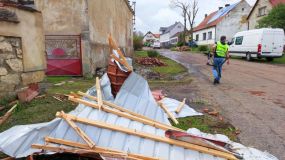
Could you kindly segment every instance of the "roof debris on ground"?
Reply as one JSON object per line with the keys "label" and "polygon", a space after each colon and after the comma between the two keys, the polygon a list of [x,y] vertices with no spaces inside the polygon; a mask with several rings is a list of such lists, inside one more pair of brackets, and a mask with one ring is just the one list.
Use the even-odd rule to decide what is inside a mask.
{"label": "roof debris on ground", "polygon": [[130,73],[116,94],[112,93],[112,83],[107,73],[99,80],[97,80],[97,85],[91,88],[85,93],[81,92],[73,93],[69,96],[69,100],[79,103],[78,107],[69,113],[65,113],[61,110],[56,114],[57,118],[50,122],[37,124],[16,126],[6,131],[0,133],[0,151],[12,157],[18,158],[27,157],[31,155],[63,153],[92,154],[100,155],[104,159],[127,159],[136,160],[140,159],[155,160],[159,159],[168,160],[187,160],[191,159],[204,160],[218,160],[227,159],[234,160],[238,159],[253,160],[277,160],[277,158],[267,152],[263,152],[231,141],[224,135],[212,135],[203,133],[196,129],[189,129],[187,132],[172,126],[168,118],[174,121],[177,117],[196,116],[203,115],[185,104],[185,99],[181,102],[170,98],[162,98],[158,103],[149,88],[147,81],[139,75],[133,72],[131,66],[126,66],[126,59],[120,58],[121,54],[113,54],[114,59],[120,59],[118,62],[125,71]]}

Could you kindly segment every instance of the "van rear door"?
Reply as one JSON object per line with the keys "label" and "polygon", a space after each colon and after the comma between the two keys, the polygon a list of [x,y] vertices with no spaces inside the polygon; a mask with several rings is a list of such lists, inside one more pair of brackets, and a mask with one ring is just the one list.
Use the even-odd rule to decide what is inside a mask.
{"label": "van rear door", "polygon": [[272,29],[270,30],[265,30],[262,37],[262,54],[263,56],[274,57],[278,57],[282,55],[283,50],[283,46],[284,32],[281,30]]}

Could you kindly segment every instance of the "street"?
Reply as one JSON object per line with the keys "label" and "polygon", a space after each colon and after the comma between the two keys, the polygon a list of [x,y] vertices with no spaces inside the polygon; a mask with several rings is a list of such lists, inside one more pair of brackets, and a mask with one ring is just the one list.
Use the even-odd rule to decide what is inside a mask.
{"label": "street", "polygon": [[159,50],[160,54],[172,59],[186,66],[193,77],[193,83],[203,95],[203,97],[208,99],[210,101],[217,104],[218,108],[217,108],[226,119],[237,128],[241,130],[239,138],[244,145],[255,147],[261,150],[265,150],[271,153],[280,159],[285,159],[285,86],[285,65],[274,65],[251,62],[248,62],[244,60],[230,60],[230,65],[225,64],[223,70],[221,84],[216,86],[212,84],[213,79],[212,76],[211,67],[206,65],[207,57],[202,54],[198,54],[186,52],[173,52],[169,50]]}

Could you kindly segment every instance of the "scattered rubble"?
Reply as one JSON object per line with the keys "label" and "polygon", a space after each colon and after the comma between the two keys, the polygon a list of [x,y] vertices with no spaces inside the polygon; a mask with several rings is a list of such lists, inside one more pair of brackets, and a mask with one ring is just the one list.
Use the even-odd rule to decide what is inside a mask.
{"label": "scattered rubble", "polygon": [[142,64],[140,65],[144,65],[159,66],[166,66],[166,64],[157,58],[153,57],[145,57],[137,59],[137,63]]}

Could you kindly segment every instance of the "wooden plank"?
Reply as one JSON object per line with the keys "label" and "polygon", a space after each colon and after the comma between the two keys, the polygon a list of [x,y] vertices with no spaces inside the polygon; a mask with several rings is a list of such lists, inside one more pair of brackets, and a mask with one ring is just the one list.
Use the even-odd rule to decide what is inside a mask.
{"label": "wooden plank", "polygon": [[143,132],[132,129],[127,128],[120,126],[115,125],[108,123],[97,121],[91,120],[84,118],[80,118],[69,114],[65,114],[61,112],[57,112],[56,116],[59,117],[65,116],[73,120],[84,124],[91,125],[96,127],[103,128],[120,132],[136,136],[161,142],[182,147],[188,149],[193,150],[204,153],[213,155],[219,157],[228,159],[233,160],[237,160],[237,158],[231,154],[226,152],[220,151],[189,143],[181,141],[179,141],[165,137],[158,136],[156,135]]}
{"label": "wooden plank", "polygon": [[177,114],[181,111],[185,104],[186,100],[186,98],[183,99],[183,100],[179,105],[175,111]]}
{"label": "wooden plank", "polygon": [[4,114],[5,115],[1,117],[0,122],[0,126],[2,124],[10,117],[17,106],[17,104],[16,104]]}
{"label": "wooden plank", "polygon": [[96,145],[95,144],[92,140],[92,139],[88,137],[88,135],[77,126],[72,120],[65,116],[65,114],[62,110],[61,114],[62,112],[61,116],[62,114],[61,118],[62,118],[72,127],[83,140],[87,143],[90,148],[92,148]]}
{"label": "wooden plank", "polygon": [[128,62],[126,61],[124,61],[116,56],[117,55],[112,54],[109,56],[112,56],[110,57],[114,59],[123,65],[129,70],[127,71],[132,71],[132,68],[129,67],[129,68],[125,66],[129,66]]}
{"label": "wooden plank", "polygon": [[102,94],[100,85],[100,81],[98,77],[96,77],[96,88],[98,100],[97,102],[98,102],[99,109],[100,111],[103,104],[102,99]]}
{"label": "wooden plank", "polygon": [[90,153],[94,153],[99,154],[97,153],[104,154],[114,157],[112,156],[117,157],[127,157],[127,155],[123,153],[111,152],[101,151],[86,149],[71,149],[63,147],[59,147],[47,145],[34,144],[33,143],[31,147],[35,149],[40,149],[47,150],[59,153],[72,153],[79,154]]}
{"label": "wooden plank", "polygon": [[[133,70],[131,66],[128,64],[126,59],[124,55],[118,47],[114,40],[112,38],[110,34],[108,38],[110,47],[118,52],[120,58],[118,58],[123,60],[121,60],[123,65],[129,70],[127,71],[131,71]],[[113,57],[112,56],[113,52],[111,55],[112,59]]]}
{"label": "wooden plank", "polygon": [[[58,139],[50,137],[46,137],[45,140],[46,142],[51,143],[59,144],[68,146],[80,148],[85,149],[89,149],[89,146],[85,144],[83,144],[76,142],[60,139]],[[129,153],[126,153],[127,155],[131,157],[138,158],[146,160],[158,160],[158,158],[151,157],[147,157],[142,155]],[[112,149],[96,146],[95,147],[91,149],[93,150],[100,151],[106,151],[121,153],[125,153],[122,151],[120,151]]]}
{"label": "wooden plank", "polygon": [[[158,128],[163,129],[163,130],[167,129],[166,130],[170,129],[172,130],[181,131],[183,132],[184,130],[178,128],[165,124],[162,123],[154,120],[145,116],[129,110],[115,104],[110,102],[106,101],[103,100],[103,104],[107,105],[108,106],[116,109],[120,111],[128,113],[136,117],[140,117],[138,118],[149,120],[151,122],[156,124],[156,126],[158,125],[157,129]],[[89,95],[85,93],[78,91],[78,94],[85,97],[90,99],[93,100],[98,101],[98,98],[94,96]],[[164,128],[160,128],[159,126],[164,126]]]}
{"label": "wooden plank", "polygon": [[[102,109],[103,111],[117,115],[123,117],[136,121],[140,122],[144,124],[148,125],[165,130],[173,129],[179,131],[183,131],[183,130],[175,128],[172,126],[171,126],[157,122],[153,120],[144,119],[144,118],[133,115],[126,112],[123,112],[106,107],[103,104]],[[69,100],[70,100],[74,102],[80,103],[90,107],[98,109],[99,108],[98,104],[93,103],[77,98],[75,98],[71,96],[70,95]],[[104,104],[104,101],[103,102]]]}
{"label": "wooden plank", "polygon": [[165,105],[161,102],[158,102],[159,106],[163,109],[170,119],[176,124],[178,124],[179,123],[172,113],[169,111],[168,110],[166,106],[163,106]]}

